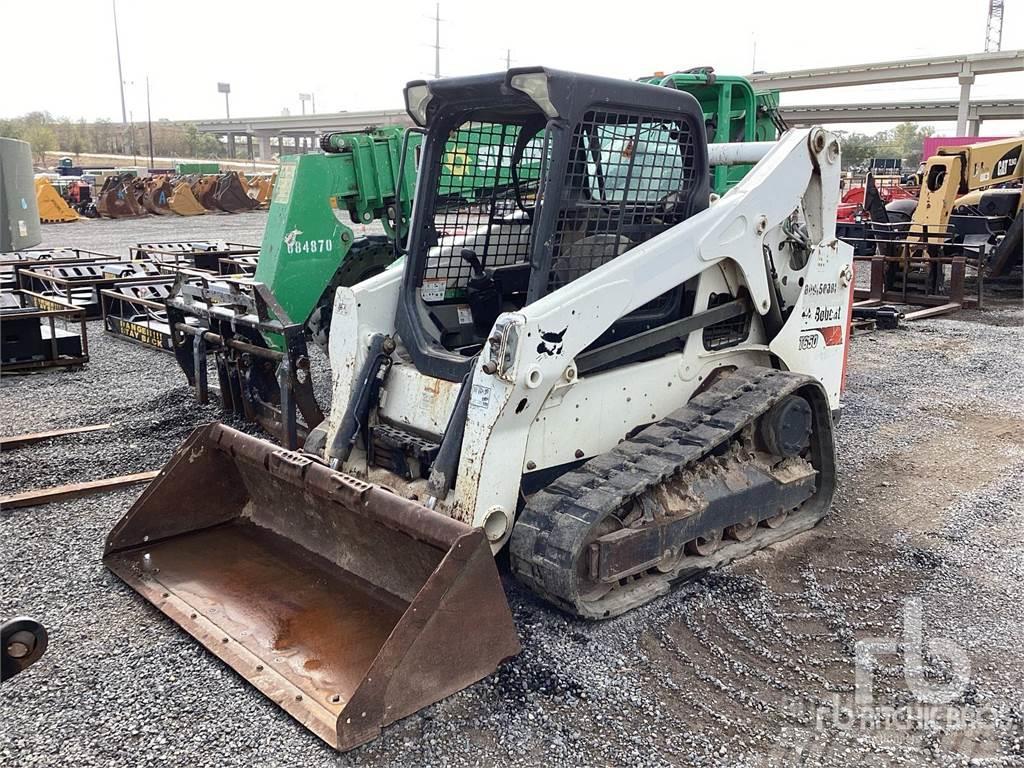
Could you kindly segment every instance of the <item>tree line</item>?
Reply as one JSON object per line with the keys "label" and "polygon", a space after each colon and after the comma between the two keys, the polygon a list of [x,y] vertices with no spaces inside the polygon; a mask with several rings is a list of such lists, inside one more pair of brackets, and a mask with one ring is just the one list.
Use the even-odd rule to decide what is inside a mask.
{"label": "tree line", "polygon": [[[101,119],[91,122],[81,119],[74,121],[65,117],[55,117],[46,112],[33,112],[13,119],[0,118],[0,136],[27,141],[31,145],[34,157],[40,164],[45,163],[45,152],[60,151],[76,157],[82,154],[111,154],[148,156],[150,152],[148,127],[146,123],[123,124]],[[194,124],[162,120],[152,123],[154,157],[176,157],[213,159],[226,156],[226,147],[214,135],[200,133]]]}
{"label": "tree line", "polygon": [[[127,126],[102,119],[91,122],[53,116],[46,112],[33,112],[17,118],[0,120],[0,136],[24,140],[31,144],[35,156],[40,163],[44,162],[44,153],[58,150],[74,156],[92,153],[149,156],[148,126],[143,122]],[[870,134],[840,131],[844,168],[863,167],[873,157],[901,158],[906,169],[914,170],[921,161],[923,139],[935,132],[931,126],[919,126],[913,123],[902,123],[892,129]],[[213,135],[200,133],[194,124],[161,120],[153,123],[153,156],[219,159],[226,156],[227,148]]]}
{"label": "tree line", "polygon": [[871,158],[898,158],[902,160],[904,170],[915,171],[922,160],[923,145],[924,139],[934,134],[934,128],[930,126],[920,126],[914,123],[905,122],[898,125],[892,129],[870,134],[854,132],[839,131],[842,148],[842,163],[844,169],[865,167]]}

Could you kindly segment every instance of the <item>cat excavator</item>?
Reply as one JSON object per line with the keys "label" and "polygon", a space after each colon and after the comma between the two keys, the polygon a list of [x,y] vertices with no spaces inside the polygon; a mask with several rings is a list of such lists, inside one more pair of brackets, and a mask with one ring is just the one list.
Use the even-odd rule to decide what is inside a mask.
{"label": "cat excavator", "polygon": [[[788,131],[776,143],[708,144],[700,103],[683,90],[541,68],[516,68],[503,73],[408,83],[404,95],[420,157],[407,235],[396,240],[400,264],[334,294],[328,345],[333,375],[331,412],[294,451],[217,423],[196,429],[110,533],[103,558],[109,569],[305,726],[340,751],[368,742],[385,726],[485,677],[521,649],[494,556],[507,549],[509,572],[558,609],[587,620],[614,617],[665,594],[680,583],[813,527],[828,511],[837,479],[833,427],[839,411],[849,337],[853,250],[834,236],[840,172],[840,141],[822,127]],[[719,198],[709,187],[712,167],[755,163],[753,169]],[[451,146],[481,146],[471,170],[452,157]]]}

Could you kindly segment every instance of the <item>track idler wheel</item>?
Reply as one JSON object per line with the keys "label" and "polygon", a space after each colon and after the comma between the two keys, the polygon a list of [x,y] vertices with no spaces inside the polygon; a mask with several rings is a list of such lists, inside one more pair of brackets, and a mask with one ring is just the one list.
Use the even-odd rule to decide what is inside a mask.
{"label": "track idler wheel", "polygon": [[691,541],[686,543],[686,549],[689,554],[704,557],[711,556],[717,550],[721,543],[723,538],[721,530],[714,530],[706,537],[699,537]]}
{"label": "track idler wheel", "polygon": [[812,410],[810,404],[804,398],[797,395],[789,395],[779,402],[760,420],[759,433],[767,449],[773,454],[787,458],[800,455],[808,446],[812,429]]}
{"label": "track idler wheel", "polygon": [[755,534],[757,527],[755,520],[747,523],[737,524],[729,526],[725,529],[725,534],[726,538],[741,542],[747,541]]}

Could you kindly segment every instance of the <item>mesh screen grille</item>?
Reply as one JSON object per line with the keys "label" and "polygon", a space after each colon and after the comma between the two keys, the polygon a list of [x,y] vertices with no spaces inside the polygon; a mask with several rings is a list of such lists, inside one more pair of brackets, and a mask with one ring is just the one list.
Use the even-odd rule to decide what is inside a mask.
{"label": "mesh screen grille", "polygon": [[513,157],[522,127],[514,124],[468,122],[451,132],[443,156],[433,220],[438,242],[428,257],[422,281],[424,299],[438,301],[446,290],[459,292],[471,275],[471,268],[460,256],[463,247],[473,250],[486,268],[526,261],[529,255],[530,222],[524,209],[531,210],[535,200],[543,150],[543,134],[534,135],[525,148],[513,174]]}
{"label": "mesh screen grille", "polygon": [[547,290],[555,290],[671,227],[685,217],[685,212],[674,204],[694,181],[696,147],[693,135],[686,124],[648,115],[596,111],[587,113],[573,133],[573,151],[562,190]]}

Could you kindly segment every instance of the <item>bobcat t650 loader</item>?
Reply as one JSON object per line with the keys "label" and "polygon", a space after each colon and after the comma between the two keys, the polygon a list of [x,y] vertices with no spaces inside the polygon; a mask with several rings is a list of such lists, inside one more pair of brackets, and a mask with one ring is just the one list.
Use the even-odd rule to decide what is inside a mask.
{"label": "bobcat t650 loader", "polygon": [[[530,67],[497,74],[409,84],[406,108],[424,133],[404,264],[335,293],[329,342],[334,384],[331,413],[296,453],[217,424],[198,429],[110,534],[105,559],[110,568],[302,723],[340,750],[366,742],[384,726],[489,674],[520,648],[492,555],[507,546],[512,573],[547,600],[578,617],[608,618],[651,600],[679,582],[812,527],[829,508],[835,481],[833,415],[838,410],[848,338],[852,251],[834,236],[840,164],[838,140],[822,128],[789,131],[775,144],[708,145],[700,106],[689,93],[662,87]],[[719,200],[709,192],[712,165],[760,162]],[[472,184],[458,175],[466,167],[450,148],[486,142],[487,161],[474,163]],[[520,174],[523,164],[540,165],[540,173]]]}

